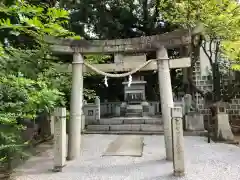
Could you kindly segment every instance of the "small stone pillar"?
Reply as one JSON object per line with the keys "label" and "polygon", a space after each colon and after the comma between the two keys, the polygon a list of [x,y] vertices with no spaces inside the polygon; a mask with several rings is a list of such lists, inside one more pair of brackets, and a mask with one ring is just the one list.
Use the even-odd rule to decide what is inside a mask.
{"label": "small stone pillar", "polygon": [[148,116],[149,114],[150,108],[149,107],[149,103],[145,101],[141,103],[143,110],[142,114],[143,118],[144,116]]}
{"label": "small stone pillar", "polygon": [[100,119],[100,99],[97,95],[95,98],[95,102],[96,106],[97,106],[95,116],[96,114],[96,119],[94,120],[99,121]]}
{"label": "small stone pillar", "polygon": [[157,58],[158,74],[159,84],[160,96],[162,112],[162,116],[164,124],[164,136],[166,152],[166,156],[167,160],[171,160],[173,159],[172,154],[172,145],[171,116],[171,110],[174,106],[172,90],[171,79],[169,64],[169,60],[167,50],[163,47],[161,47],[157,52]]}
{"label": "small stone pillar", "polygon": [[72,160],[76,159],[79,155],[80,154],[81,134],[82,115],[83,95],[83,58],[81,54],[77,52],[73,54],[72,73],[72,88],[71,92],[70,109],[70,125],[68,139],[69,137],[68,148],[68,160]]}
{"label": "small stone pillar", "polygon": [[126,114],[126,109],[127,103],[123,102],[122,103],[120,107],[120,116],[125,116]]}
{"label": "small stone pillar", "polygon": [[54,126],[55,120],[54,115],[51,115],[50,118],[50,126],[51,136],[54,136]]}
{"label": "small stone pillar", "polygon": [[118,104],[115,108],[115,114],[118,118],[121,114],[121,108]]}
{"label": "small stone pillar", "polygon": [[174,172],[174,176],[184,176],[185,167],[184,160],[184,150],[183,131],[183,127],[182,123],[183,119],[182,112],[182,108],[180,107],[176,107],[171,109],[172,123],[172,135],[173,153],[173,162]]}
{"label": "small stone pillar", "polygon": [[65,166],[66,160],[67,149],[66,145],[67,145],[66,126],[66,108],[56,108],[54,112],[54,169],[52,169],[56,172],[61,172],[63,167]]}

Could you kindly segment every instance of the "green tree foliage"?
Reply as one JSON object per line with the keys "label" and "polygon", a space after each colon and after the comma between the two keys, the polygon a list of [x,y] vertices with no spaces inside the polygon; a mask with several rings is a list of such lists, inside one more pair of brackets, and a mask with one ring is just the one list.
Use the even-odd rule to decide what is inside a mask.
{"label": "green tree foliage", "polygon": [[[238,47],[239,47],[240,34],[240,7],[237,1],[233,0],[224,0],[220,1],[212,0],[203,0],[197,1],[193,0],[169,1],[161,0],[159,8],[162,13],[162,19],[166,20],[184,28],[188,28],[192,29],[196,27],[200,28],[203,30],[202,34],[204,38],[201,45],[212,67],[211,72],[212,79],[214,80],[214,88],[213,92],[215,101],[222,99],[228,99],[232,98],[234,94],[238,91],[239,87],[239,83],[234,86],[238,89],[231,88],[226,90],[225,87],[220,87],[221,81],[220,76],[224,77],[225,75],[222,73],[227,72],[226,68],[230,67],[234,70],[239,70],[239,55],[240,51]],[[224,96],[220,97],[220,88],[224,91]],[[169,11],[162,11],[168,7]],[[197,60],[195,53],[193,60]],[[229,62],[223,61],[227,59]],[[226,66],[229,64],[230,62],[230,66]],[[203,95],[205,93],[200,93]]]}
{"label": "green tree foliage", "polygon": [[70,9],[74,9],[71,14],[71,20],[70,27],[72,31],[77,33],[83,36],[88,39],[94,37],[90,34],[93,33],[95,37],[102,39],[111,38],[109,39],[118,38],[125,38],[157,34],[167,32],[172,28],[169,23],[164,25],[166,26],[162,26],[159,19],[159,11],[158,6],[160,2],[159,0],[120,0],[83,0],[79,1],[72,2],[68,1],[61,1],[60,5]]}
{"label": "green tree foliage", "polygon": [[55,63],[57,59],[53,57],[49,51],[49,46],[44,42],[44,37],[48,35],[56,37],[73,37],[73,33],[64,28],[69,19],[69,12],[62,9],[53,7],[49,8],[45,6],[30,5],[25,1],[21,0],[19,1],[5,1],[8,3],[1,2],[0,11],[0,68],[0,102],[1,106],[0,123],[1,130],[0,137],[1,146],[0,147],[0,160],[9,164],[12,159],[16,157],[16,153],[23,153],[22,149],[25,143],[21,141],[20,132],[21,134],[22,129],[16,122],[16,118],[27,118],[34,119],[37,113],[42,112],[49,112],[56,106],[65,103],[64,93],[56,88],[58,87],[51,83],[55,77],[50,77],[47,79],[42,79],[42,73],[48,71],[53,68],[56,68]]}

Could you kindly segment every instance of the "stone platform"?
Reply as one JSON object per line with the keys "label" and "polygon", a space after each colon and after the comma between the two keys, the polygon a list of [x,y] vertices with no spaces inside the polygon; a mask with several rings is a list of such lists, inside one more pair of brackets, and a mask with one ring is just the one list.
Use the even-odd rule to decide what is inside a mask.
{"label": "stone platform", "polygon": [[163,125],[162,118],[160,117],[115,117],[113,118],[103,118],[98,121],[92,122],[88,122],[88,124],[86,127],[86,133],[97,132],[104,132],[108,133],[115,132],[123,132],[131,134],[131,133],[136,132],[148,132],[163,133]]}
{"label": "stone platform", "polygon": [[164,136],[140,136],[144,138],[144,147],[142,157],[114,156],[102,156],[110,143],[119,136],[114,135],[83,135],[81,143],[81,150],[79,159],[72,161],[67,161],[66,165],[61,173],[52,173],[53,161],[53,153],[51,144],[46,151],[36,157],[31,158],[26,163],[15,170],[12,180],[181,180],[240,180],[240,161],[239,156],[240,152],[240,148],[236,146],[219,143],[207,144],[207,138],[201,137],[184,137],[185,159],[185,177],[179,178],[173,177],[173,163],[165,160]]}
{"label": "stone platform", "polygon": [[[158,116],[154,117],[121,117],[107,118],[103,118],[98,121],[88,121],[88,125],[86,125],[86,129],[82,132],[85,134],[128,134],[149,135],[162,135],[164,134],[163,127],[163,122],[161,116]],[[208,132],[204,131],[189,131],[184,133],[185,136],[206,136]]]}

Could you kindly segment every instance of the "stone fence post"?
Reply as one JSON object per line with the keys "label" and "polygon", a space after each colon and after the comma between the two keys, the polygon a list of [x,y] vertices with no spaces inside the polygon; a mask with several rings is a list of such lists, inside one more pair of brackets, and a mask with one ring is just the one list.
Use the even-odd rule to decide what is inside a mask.
{"label": "stone fence post", "polygon": [[54,115],[50,115],[50,124],[51,136],[54,136],[54,125],[55,121],[54,123],[55,119]]}
{"label": "stone fence post", "polygon": [[82,114],[82,122],[81,127],[82,133],[85,129],[85,127],[87,124],[85,116],[85,112],[84,109],[86,104],[87,106],[87,101],[85,100],[83,100]]}
{"label": "stone fence post", "polygon": [[67,145],[66,126],[66,108],[56,108],[54,112],[54,169],[52,169],[56,172],[61,172],[63,167],[65,166],[67,153]]}
{"label": "stone fence post", "polygon": [[183,131],[183,127],[182,123],[183,121],[182,108],[180,107],[173,107],[175,108],[171,108],[172,124],[172,137],[173,157],[174,176],[184,176],[185,167],[184,162],[184,146]]}
{"label": "stone fence post", "polygon": [[96,95],[95,101],[96,107],[97,105],[96,112],[96,119],[94,120],[100,120],[100,111],[101,113],[100,108],[100,98],[97,96]]}

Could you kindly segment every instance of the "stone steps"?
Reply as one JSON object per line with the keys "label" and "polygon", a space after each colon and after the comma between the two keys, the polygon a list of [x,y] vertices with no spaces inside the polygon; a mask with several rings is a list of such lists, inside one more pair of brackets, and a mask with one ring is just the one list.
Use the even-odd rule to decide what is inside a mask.
{"label": "stone steps", "polygon": [[142,132],[163,132],[163,125],[151,124],[124,124],[118,125],[120,124],[113,125],[115,124],[106,125],[100,124],[102,125],[88,125],[86,128],[87,131],[107,131],[105,132],[112,131],[130,131],[137,132],[135,131]]}
{"label": "stone steps", "polygon": [[129,117],[142,117],[142,112],[136,113],[137,112],[132,113],[134,112],[126,112],[126,116]]}
{"label": "stone steps", "polygon": [[88,121],[88,125],[114,125],[131,124],[153,124],[162,125],[163,123],[161,117],[156,117],[152,118],[146,117],[127,117],[129,118],[121,117],[117,117],[115,118],[103,118],[97,121]]}
{"label": "stone steps", "polygon": [[120,135],[164,135],[164,132],[163,131],[159,131],[153,132],[155,131],[150,132],[142,131],[91,131],[87,130],[89,131],[84,131],[83,134],[105,134]]}
{"label": "stone steps", "polygon": [[[81,133],[86,134],[104,134],[121,135],[133,134],[136,135],[164,135],[164,132],[162,131],[101,131],[97,130],[99,131],[93,131],[85,130]],[[205,131],[184,131],[183,134],[185,136],[205,136],[205,137],[207,136],[207,132]]]}
{"label": "stone steps", "polygon": [[86,131],[87,133],[96,132],[94,133],[99,132],[99,133],[103,132],[106,134],[110,134],[113,132],[122,132],[122,134],[137,134],[141,133],[146,134],[146,133],[155,134],[162,134],[163,132],[163,125],[162,118],[160,117],[115,117],[113,118],[103,118],[97,121],[91,121],[93,122],[88,121],[88,125],[86,127]]}

